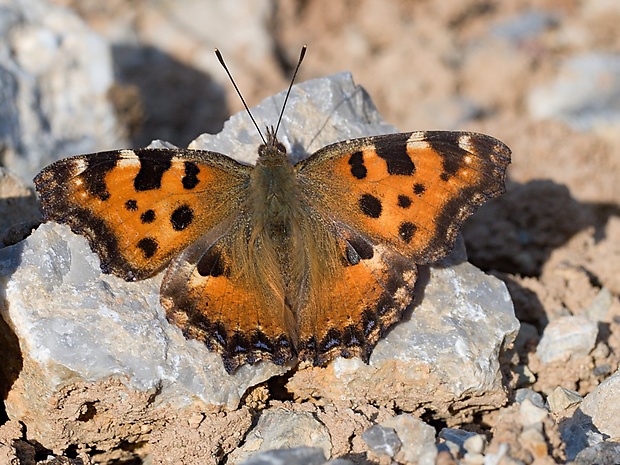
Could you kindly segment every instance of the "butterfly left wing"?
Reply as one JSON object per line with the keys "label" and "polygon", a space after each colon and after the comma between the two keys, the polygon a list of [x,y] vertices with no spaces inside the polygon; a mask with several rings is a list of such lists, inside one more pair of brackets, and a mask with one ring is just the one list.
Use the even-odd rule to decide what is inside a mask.
{"label": "butterfly left wing", "polygon": [[74,232],[86,236],[92,249],[99,255],[102,270],[107,273],[113,273],[127,280],[142,279],[153,275],[168,264],[171,258],[213,227],[238,210],[251,168],[215,152],[179,149],[146,149],[104,152],[67,158],[48,166],[33,180],[39,193],[45,218],[69,225]]}
{"label": "butterfly left wing", "polygon": [[409,133],[391,134],[351,140],[326,146],[296,165],[300,181],[306,186],[312,185],[313,202],[327,214],[367,233],[372,239],[388,244],[418,264],[431,263],[445,256],[452,248],[463,221],[487,200],[503,193],[505,189],[505,173],[510,160],[510,151],[500,140],[478,133],[437,131],[420,131]]}
{"label": "butterfly left wing", "polygon": [[445,256],[452,248],[463,221],[486,200],[504,192],[505,172],[510,160],[510,151],[502,142],[482,134],[458,132],[414,132],[371,137],[341,142],[325,147],[296,165],[299,181],[306,201],[324,220],[337,242],[338,256],[310,261],[310,269],[325,265],[338,270],[329,278],[331,282],[319,283],[325,291],[320,295],[312,295],[306,305],[298,310],[300,357],[321,364],[338,355],[346,356],[359,355],[366,359],[379,338],[390,325],[399,320],[409,303],[416,278],[416,264],[431,263]]}

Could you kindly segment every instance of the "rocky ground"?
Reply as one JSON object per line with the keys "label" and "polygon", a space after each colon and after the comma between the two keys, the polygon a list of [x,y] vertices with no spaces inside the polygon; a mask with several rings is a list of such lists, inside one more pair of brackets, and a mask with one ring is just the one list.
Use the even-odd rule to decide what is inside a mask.
{"label": "rocky ground", "polygon": [[[0,180],[0,233],[6,247],[0,251],[0,377],[5,409],[0,415],[0,464],[177,463],[324,463],[483,464],[620,463],[620,182],[620,7],[615,0],[342,1],[120,2],[4,0],[1,8],[0,103],[3,171]],[[21,243],[39,219],[30,179],[47,163],[64,156],[164,140],[184,148],[201,133],[219,133],[226,119],[242,108],[212,52],[220,47],[250,107],[285,88],[300,47],[305,42],[309,48],[298,82],[349,70],[370,96],[384,120],[402,130],[455,129],[485,132],[502,140],[514,151],[507,194],[485,205],[463,228],[469,261],[507,285],[519,325],[504,308],[501,282],[478,274],[459,258],[429,270],[424,304],[390,334],[369,368],[355,361],[340,361],[325,369],[264,367],[244,371],[233,381],[219,375],[216,360],[202,348],[186,344],[156,310],[159,281],[145,282],[139,298],[134,287],[99,275],[86,243],[54,225],[43,226]],[[432,327],[433,298],[451,286],[453,274],[486,299],[484,318],[474,323],[465,298],[444,320],[455,324],[450,330]],[[89,305],[86,290],[114,311],[132,298],[131,313],[117,313],[121,326],[104,326],[115,318],[75,313]],[[368,130],[365,99],[350,117],[353,130]],[[314,116],[308,114],[296,130],[313,141]],[[89,356],[72,358],[67,349],[75,342],[92,341],[73,353]],[[54,294],[72,296],[71,304],[55,306]],[[38,298],[43,304],[29,313],[22,309]],[[465,346],[451,344],[454,333]]]}

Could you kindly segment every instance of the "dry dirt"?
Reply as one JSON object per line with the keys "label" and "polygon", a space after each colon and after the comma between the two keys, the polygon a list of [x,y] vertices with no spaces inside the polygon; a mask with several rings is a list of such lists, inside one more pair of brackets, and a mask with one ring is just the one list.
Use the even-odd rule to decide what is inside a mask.
{"label": "dry dirt", "polygon": [[[242,18],[246,21],[267,21],[270,41],[265,55],[246,59],[253,49],[235,45],[229,61],[239,65],[234,72],[250,106],[284,87],[301,44],[310,46],[299,80],[348,70],[369,93],[386,120],[402,130],[433,129],[458,129],[480,131],[501,139],[514,151],[507,194],[487,204],[464,230],[470,261],[504,280],[509,286],[518,317],[531,330],[519,340],[512,362],[530,368],[534,382],[523,384],[547,396],[558,385],[586,395],[618,368],[620,357],[620,175],[619,133],[616,125],[603,125],[581,132],[560,121],[534,118],[528,110],[528,97],[533,89],[554,79],[563,60],[582,52],[620,52],[620,10],[613,1],[560,0],[467,0],[460,2],[431,1],[300,0],[268,3],[266,18]],[[234,33],[215,42],[183,28],[190,19],[170,16],[168,2],[79,2],[57,1],[74,7],[93,28],[112,37],[115,25],[128,22],[137,31],[138,43],[153,47],[153,30],[164,25],[185,40],[159,51],[166,57],[165,79],[157,80],[147,68],[132,69],[117,90],[125,106],[120,109],[136,144],[160,137],[181,146],[206,129],[217,133],[227,114],[241,108],[233,91],[226,89],[226,105],[202,121],[187,121],[187,107],[213,102],[202,81],[212,78],[191,67],[198,50],[211,49],[215,44],[224,50],[236,41]],[[596,349],[590,355],[545,365],[538,359],[535,348],[547,323],[561,315],[583,315],[603,291],[611,293],[611,314],[600,328]],[[491,451],[500,440],[514,444],[518,459],[531,464],[536,456],[521,437],[514,404],[472,422],[467,428],[489,434]],[[496,28],[530,11],[551,12],[554,19],[537,32],[508,40],[491,39]],[[44,459],[35,445],[24,441],[27,427],[8,422],[0,428],[0,442],[11,441],[25,464]],[[564,462],[564,451],[555,425],[546,425],[544,463]],[[153,448],[164,450],[180,438],[153,437]],[[351,413],[348,425],[354,433],[366,426]],[[176,83],[174,91],[160,91],[167,81]],[[246,400],[254,407],[261,406],[255,393]],[[326,425],[336,417],[324,412]],[[184,441],[204,440],[197,429],[196,437]],[[234,421],[250,421],[241,414]],[[127,94],[136,104],[127,106]],[[163,103],[158,113],[156,99]]]}

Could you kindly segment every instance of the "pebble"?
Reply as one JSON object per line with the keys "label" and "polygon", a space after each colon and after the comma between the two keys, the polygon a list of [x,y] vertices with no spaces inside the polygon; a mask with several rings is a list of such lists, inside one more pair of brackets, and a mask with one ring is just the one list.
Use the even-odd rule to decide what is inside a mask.
{"label": "pebble", "polygon": [[435,429],[421,420],[409,414],[401,414],[382,422],[381,426],[389,428],[393,428],[396,432],[402,444],[401,451],[403,458],[406,462],[416,463],[419,465],[434,465],[437,454],[437,448],[435,444]]}
{"label": "pebble", "polygon": [[578,453],[574,461],[574,465],[590,465],[594,464],[599,465],[617,465],[620,461],[620,443],[616,442],[603,442],[587,448]]}
{"label": "pebble", "polygon": [[468,453],[475,454],[482,454],[486,445],[486,439],[483,435],[479,434],[474,434],[465,440],[464,444],[464,448]]}
{"label": "pebble", "polygon": [[583,397],[575,391],[561,387],[558,387],[548,396],[547,401],[551,412],[558,413],[582,402]]}
{"label": "pebble", "polygon": [[477,436],[476,433],[452,428],[444,428],[438,433],[438,438],[442,439],[445,441],[439,445],[440,449],[447,450],[454,456],[463,455],[466,451],[465,446],[465,442],[470,438]]}
{"label": "pebble", "polygon": [[597,324],[581,316],[562,316],[550,322],[547,326],[544,331],[536,352],[541,361],[545,364],[558,361],[567,360],[572,357],[581,356],[589,354],[595,346],[598,330]]}
{"label": "pebble", "polygon": [[245,461],[240,465],[323,465],[326,460],[322,449],[314,447],[301,447],[297,448],[272,450],[257,454]]}
{"label": "pebble", "polygon": [[545,403],[541,394],[531,389],[527,388],[519,389],[515,392],[515,401],[518,403],[523,403],[526,399],[533,403],[536,406],[540,408],[545,408]]}
{"label": "pebble", "polygon": [[520,406],[520,410],[521,422],[524,428],[533,427],[542,427],[542,423],[544,419],[548,416],[548,411],[544,408],[539,407],[533,403],[528,399],[527,399],[522,402]]}
{"label": "pebble", "polygon": [[371,449],[374,452],[379,455],[386,455],[392,458],[398,453],[402,445],[402,443],[396,432],[393,428],[384,427],[380,425],[374,425],[362,434],[362,438]]}

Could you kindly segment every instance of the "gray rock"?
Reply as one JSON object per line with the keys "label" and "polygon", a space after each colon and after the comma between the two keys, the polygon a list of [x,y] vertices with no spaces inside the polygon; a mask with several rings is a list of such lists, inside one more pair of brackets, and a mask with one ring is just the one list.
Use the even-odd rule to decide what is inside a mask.
{"label": "gray rock", "polygon": [[580,407],[583,413],[591,418],[593,425],[602,433],[612,438],[620,438],[620,370],[617,370],[614,374],[604,381],[585,397]]}
{"label": "gray rock", "polygon": [[604,442],[590,447],[583,450],[575,457],[574,462],[575,465],[590,465],[594,464],[599,465],[617,465],[620,461],[620,442]]}
{"label": "gray rock", "polygon": [[402,445],[402,443],[396,431],[392,428],[379,425],[374,425],[362,434],[363,439],[373,452],[374,452],[378,455],[386,455],[392,458],[398,453]]}
{"label": "gray rock", "polygon": [[566,446],[566,456],[569,461],[574,460],[577,455],[583,450],[596,445],[604,441],[604,437],[596,428],[592,423],[592,419],[578,408],[571,417],[560,422],[559,427],[561,437]]}
{"label": "gray rock", "polygon": [[553,82],[543,85],[531,91],[528,100],[529,113],[535,118],[553,118],[565,122],[577,130],[591,130],[599,126],[616,125],[620,124],[620,55],[616,54],[594,53],[587,53],[570,57],[563,62],[558,71],[558,75]]}
{"label": "gray rock", "polygon": [[63,156],[94,151],[127,144],[118,126],[114,109],[108,97],[108,92],[113,83],[113,69],[109,45],[94,33],[71,11],[43,0],[16,1],[10,0],[3,3],[0,28],[0,86],[2,93],[0,100],[0,144],[3,148],[1,163],[29,181],[42,166]]}
{"label": "gray rock", "polygon": [[515,401],[518,403],[523,403],[526,399],[536,406],[540,408],[545,408],[545,403],[543,398],[540,393],[528,388],[524,388],[522,389],[518,389],[515,393]]}
{"label": "gray rock", "polygon": [[536,352],[541,361],[546,364],[556,361],[568,360],[571,357],[587,355],[594,349],[598,332],[597,324],[581,316],[563,316],[551,321],[545,328]]}
{"label": "gray rock", "polygon": [[[325,457],[322,449],[315,447],[300,447],[288,449],[272,450],[257,454],[240,464],[241,465],[321,465],[325,463]],[[235,462],[229,462],[234,465]]]}
{"label": "gray rock", "polygon": [[438,438],[443,440],[444,442],[439,444],[439,450],[447,450],[451,452],[453,456],[463,455],[466,451],[464,446],[466,441],[476,435],[476,433],[471,432],[454,428],[444,428],[438,433]]}
{"label": "gray rock", "polygon": [[393,429],[397,434],[401,442],[401,451],[405,462],[410,463],[415,463],[419,465],[434,465],[437,454],[437,448],[435,444],[435,437],[436,433],[434,428],[409,414],[402,414],[382,421],[381,426]]}
{"label": "gray rock", "polygon": [[331,439],[327,428],[310,413],[306,412],[295,412],[279,408],[272,410],[264,411],[260,417],[255,427],[248,433],[242,446],[232,452],[227,459],[229,463],[241,463],[260,452],[264,452],[274,449],[291,449],[298,448],[299,450],[312,448],[320,451],[324,461],[326,456],[331,456]]}

